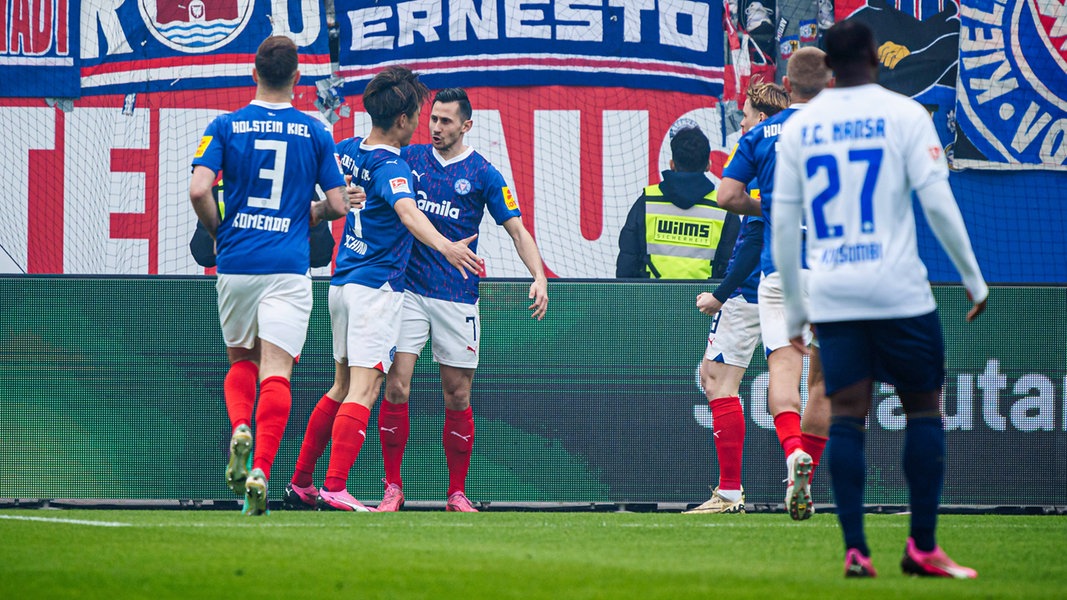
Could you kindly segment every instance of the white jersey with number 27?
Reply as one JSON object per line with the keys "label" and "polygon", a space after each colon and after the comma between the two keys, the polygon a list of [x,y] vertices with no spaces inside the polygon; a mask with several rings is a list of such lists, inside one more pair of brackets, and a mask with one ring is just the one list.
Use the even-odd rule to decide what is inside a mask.
{"label": "white jersey with number 27", "polygon": [[873,84],[853,87],[826,89],[787,122],[779,139],[774,204],[802,203],[807,230],[807,261],[810,268],[808,318],[814,323],[869,319],[907,318],[928,313],[936,308],[925,267],[918,255],[911,192],[947,179],[948,171],[942,148],[928,112],[916,101]]}

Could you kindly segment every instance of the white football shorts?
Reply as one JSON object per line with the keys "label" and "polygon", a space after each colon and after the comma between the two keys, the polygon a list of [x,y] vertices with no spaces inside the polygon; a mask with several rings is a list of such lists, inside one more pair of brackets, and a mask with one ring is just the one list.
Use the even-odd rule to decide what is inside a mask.
{"label": "white football shorts", "polygon": [[715,316],[709,329],[708,340],[704,357],[709,360],[747,369],[756,348],[760,341],[760,318],[758,304],[748,302],[741,296],[735,296],[728,299]]}
{"label": "white football shorts", "polygon": [[377,369],[388,374],[396,351],[404,298],[404,293],[393,291],[387,283],[379,289],[351,283],[340,286],[330,286],[329,301],[334,358],[336,362],[353,366]]}
{"label": "white football shorts", "polygon": [[[762,277],[758,290],[759,319],[763,343],[767,354],[790,344],[786,328],[784,297],[781,288],[780,275],[776,272]],[[800,279],[804,305],[809,303],[808,288],[808,274],[807,270],[801,270]],[[810,326],[805,326],[803,333],[803,339],[806,345],[811,345],[812,337]]]}
{"label": "white football shorts", "polygon": [[479,359],[479,341],[481,333],[478,303],[469,304],[430,298],[409,291],[405,292],[403,315],[397,351],[415,354],[420,354],[428,338],[432,340],[432,353],[434,361],[451,367],[473,369],[477,368]]}
{"label": "white football shorts", "polygon": [[258,338],[275,345],[294,357],[299,355],[305,342],[313,301],[311,279],[305,275],[289,274],[219,274],[216,281],[219,315],[223,336],[227,347],[252,348]]}

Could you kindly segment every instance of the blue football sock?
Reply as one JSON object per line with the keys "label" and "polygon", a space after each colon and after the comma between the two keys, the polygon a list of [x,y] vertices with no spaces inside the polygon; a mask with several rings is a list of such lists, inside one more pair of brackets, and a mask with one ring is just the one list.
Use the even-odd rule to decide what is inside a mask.
{"label": "blue football sock", "polygon": [[920,551],[931,551],[936,547],[935,532],[944,474],[945,436],[941,417],[907,418],[906,424],[903,465],[910,492],[911,518],[911,535]]}
{"label": "blue football sock", "polygon": [[870,551],[867,545],[863,527],[865,474],[866,468],[864,451],[865,429],[865,420],[861,418],[835,416],[832,421],[827,449],[829,460],[832,488],[846,549],[855,548],[865,556],[870,556]]}

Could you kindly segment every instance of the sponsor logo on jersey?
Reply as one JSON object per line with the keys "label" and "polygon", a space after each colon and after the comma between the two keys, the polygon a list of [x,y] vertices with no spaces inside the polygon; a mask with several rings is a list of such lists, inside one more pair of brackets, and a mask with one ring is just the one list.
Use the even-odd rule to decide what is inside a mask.
{"label": "sponsor logo on jersey", "polygon": [[203,136],[198,146],[194,155],[194,158],[201,158],[213,139],[213,136]]}
{"label": "sponsor logo on jersey", "polygon": [[505,186],[502,189],[502,191],[506,207],[510,210],[517,210],[518,206],[517,202],[509,187]]}
{"label": "sponsor logo on jersey", "polygon": [[471,182],[465,178],[461,178],[455,181],[454,187],[454,191],[461,196],[469,194],[471,192],[472,188]]}
{"label": "sponsor logo on jersey", "polygon": [[407,178],[403,177],[399,177],[388,180],[393,194],[402,193],[411,193],[411,191]]}
{"label": "sponsor logo on jersey", "polygon": [[137,2],[141,16],[150,34],[161,43],[174,50],[189,53],[206,53],[224,46],[238,37],[248,24],[253,14],[254,0],[158,0],[154,2]]}
{"label": "sponsor logo on jersey", "polygon": [[1067,164],[1067,15],[1061,0],[1000,0],[994,3],[962,6],[961,11],[958,92],[957,102],[960,110],[960,127],[969,139],[990,162],[1053,165],[1062,167]]}
{"label": "sponsor logo on jersey", "polygon": [[460,215],[460,211],[458,207],[454,207],[450,201],[445,201],[441,203],[429,201],[424,192],[420,191],[417,203],[418,208],[425,213],[436,215],[445,216],[454,219],[459,219]]}

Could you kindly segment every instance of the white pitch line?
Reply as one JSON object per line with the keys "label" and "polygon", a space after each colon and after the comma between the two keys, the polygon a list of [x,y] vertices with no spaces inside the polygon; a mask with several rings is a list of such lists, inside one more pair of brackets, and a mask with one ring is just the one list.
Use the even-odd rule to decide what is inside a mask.
{"label": "white pitch line", "polygon": [[119,522],[101,521],[38,517],[5,515],[0,515],[0,519],[41,522],[70,524],[94,526],[105,527],[122,527],[129,526],[132,524]]}

